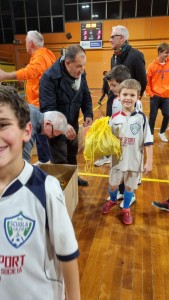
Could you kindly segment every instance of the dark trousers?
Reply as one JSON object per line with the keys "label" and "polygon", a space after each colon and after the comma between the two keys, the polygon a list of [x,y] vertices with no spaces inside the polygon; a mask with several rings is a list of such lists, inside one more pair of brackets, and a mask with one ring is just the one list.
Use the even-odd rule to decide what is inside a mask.
{"label": "dark trousers", "polygon": [[57,164],[64,164],[77,165],[77,161],[78,145],[78,137],[76,136],[75,140],[71,141],[62,136],[60,136],[48,140],[49,144],[49,148],[51,155],[51,159],[52,163]]}
{"label": "dark trousers", "polygon": [[154,134],[154,130],[156,118],[157,117],[158,109],[162,109],[161,110],[163,117],[162,123],[161,126],[160,133],[164,133],[166,131],[169,121],[169,98],[163,98],[155,95],[151,98],[150,99],[150,109],[149,118],[149,122],[151,133],[152,134]]}
{"label": "dark trousers", "polygon": [[117,97],[110,91],[109,90],[108,97],[108,98],[106,110],[106,116],[107,116],[111,117],[112,115],[112,108],[113,100]]}
{"label": "dark trousers", "polygon": [[44,135],[40,134],[36,134],[36,144],[38,156],[38,160],[43,163],[47,162],[47,161],[51,160],[49,149],[47,137]]}
{"label": "dark trousers", "polygon": [[101,98],[100,96],[99,102],[101,102],[104,98],[106,95],[106,94],[109,95],[105,92],[103,92]]}

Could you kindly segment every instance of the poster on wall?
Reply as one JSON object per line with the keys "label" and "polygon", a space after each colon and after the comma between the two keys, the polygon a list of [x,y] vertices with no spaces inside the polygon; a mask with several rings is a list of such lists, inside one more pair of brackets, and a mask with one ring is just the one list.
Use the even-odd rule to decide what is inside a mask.
{"label": "poster on wall", "polygon": [[85,49],[91,49],[102,48],[102,22],[94,22],[88,23],[90,22],[84,22],[82,23],[81,24],[81,38],[80,45]]}

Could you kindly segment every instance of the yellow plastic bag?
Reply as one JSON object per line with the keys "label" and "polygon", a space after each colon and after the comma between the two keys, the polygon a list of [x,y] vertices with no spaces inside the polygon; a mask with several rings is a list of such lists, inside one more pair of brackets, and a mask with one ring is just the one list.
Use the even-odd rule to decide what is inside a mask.
{"label": "yellow plastic bag", "polygon": [[[99,159],[104,156],[116,155],[118,160],[120,158],[121,154],[121,150],[120,141],[117,137],[113,135],[110,127],[108,123],[108,122],[110,118],[109,117],[105,117],[100,119],[95,120],[91,127],[86,134],[84,151],[83,153],[85,161],[87,162],[89,161],[88,165],[90,170],[92,169],[91,165],[92,166],[95,160]],[[87,168],[87,163],[86,165],[86,170]]]}

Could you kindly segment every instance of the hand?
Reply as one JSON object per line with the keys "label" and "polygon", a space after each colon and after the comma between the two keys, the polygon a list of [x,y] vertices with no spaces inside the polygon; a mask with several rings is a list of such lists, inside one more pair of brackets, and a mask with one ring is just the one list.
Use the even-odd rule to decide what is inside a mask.
{"label": "hand", "polygon": [[83,122],[83,127],[86,127],[91,125],[93,121],[92,118],[88,117],[86,117],[84,124]]}
{"label": "hand", "polygon": [[71,125],[68,124],[67,129],[65,134],[66,138],[70,140],[74,140],[76,137],[76,133],[74,129]]}
{"label": "hand", "polygon": [[152,171],[152,163],[146,163],[144,167],[144,172],[142,173],[147,174]]}

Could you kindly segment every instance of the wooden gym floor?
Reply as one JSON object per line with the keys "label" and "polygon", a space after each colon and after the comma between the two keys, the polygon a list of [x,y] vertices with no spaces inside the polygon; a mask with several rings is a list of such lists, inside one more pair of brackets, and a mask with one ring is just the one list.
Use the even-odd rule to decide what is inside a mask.
{"label": "wooden gym floor", "polygon": [[[73,223],[80,250],[79,265],[80,274],[81,296],[81,300],[169,300],[169,213],[157,209],[151,205],[152,200],[163,201],[169,198],[169,143],[161,142],[158,136],[159,128],[161,124],[161,112],[159,111],[158,117],[156,123],[154,150],[153,170],[151,174],[142,177],[142,183],[136,191],[136,202],[131,206],[131,210],[134,221],[132,225],[127,226],[122,223],[119,205],[112,209],[108,215],[101,215],[101,208],[105,201],[108,195],[108,183],[109,165],[105,165],[101,167],[94,167],[92,175],[85,173],[85,164],[82,151],[78,154],[78,163],[79,175],[90,183],[88,187],[79,187],[79,202],[73,217]],[[106,106],[106,97],[103,101],[103,105],[100,108],[97,103],[101,94],[100,90],[91,90],[93,102],[94,115],[94,119],[105,116]],[[148,116],[149,112],[149,99],[144,97],[143,102],[144,113]],[[80,114],[79,124],[83,124],[83,119]],[[167,133],[169,139],[169,131]]]}
{"label": "wooden gym floor", "polygon": [[[169,300],[169,213],[157,209],[151,205],[152,200],[163,201],[169,198],[169,143],[162,142],[157,135],[161,124],[161,113],[159,110],[155,132],[153,170],[149,176],[143,176],[142,183],[136,191],[136,202],[131,206],[131,210],[134,221],[132,225],[127,226],[122,223],[119,205],[112,209],[108,215],[101,215],[101,208],[107,197],[109,165],[105,165],[101,167],[94,167],[93,175],[85,175],[84,161],[82,151],[78,156],[78,166],[80,176],[89,181],[89,187],[79,187],[79,202],[73,217],[73,222],[80,250],[79,265],[80,272],[81,294],[82,300]],[[101,92],[98,90],[91,90],[95,119],[105,115],[106,107],[106,97],[103,101],[103,106],[98,107],[97,103]],[[148,117],[149,111],[149,98],[143,98],[143,106],[144,112]],[[81,125],[83,121],[81,117],[80,121]],[[169,139],[169,131],[167,133]]]}

